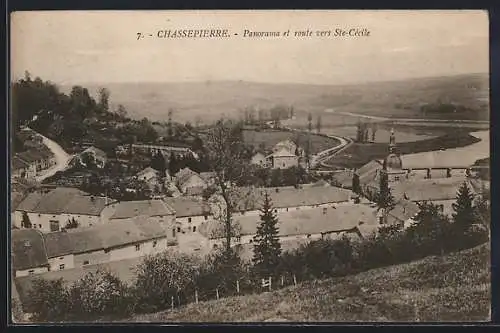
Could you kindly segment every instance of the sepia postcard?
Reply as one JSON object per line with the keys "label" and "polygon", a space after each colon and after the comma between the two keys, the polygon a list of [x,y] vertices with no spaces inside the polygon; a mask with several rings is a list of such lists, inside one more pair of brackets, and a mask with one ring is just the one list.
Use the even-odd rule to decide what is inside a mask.
{"label": "sepia postcard", "polygon": [[483,322],[491,320],[490,251],[490,185],[489,20],[487,11],[461,10],[300,10],[188,11],[18,11],[10,16],[10,191],[11,265],[9,284],[12,324],[65,323],[184,323],[447,322]]}

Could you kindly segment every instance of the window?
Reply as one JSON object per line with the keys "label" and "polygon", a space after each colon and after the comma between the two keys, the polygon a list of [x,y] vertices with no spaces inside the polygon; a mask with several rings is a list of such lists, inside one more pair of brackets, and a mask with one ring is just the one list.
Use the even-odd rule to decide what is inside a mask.
{"label": "window", "polygon": [[29,275],[33,275],[35,271],[33,270],[29,270],[28,273]]}
{"label": "window", "polygon": [[172,230],[172,237],[175,237],[176,233],[176,231],[174,227]]}
{"label": "window", "polygon": [[65,258],[63,257],[59,257],[60,260],[63,260]]}
{"label": "window", "polygon": [[42,228],[42,225],[41,224],[37,225],[40,227],[38,228]]}
{"label": "window", "polygon": [[86,259],[83,263],[83,265],[88,265],[89,263],[88,259],[87,261]]}
{"label": "window", "polygon": [[65,264],[60,264],[59,267],[60,270],[64,270],[65,266]]}
{"label": "window", "polygon": [[286,166],[284,162],[282,165],[284,168]]}
{"label": "window", "polygon": [[53,232],[58,231],[60,230],[59,221],[51,220],[50,223],[50,231]]}
{"label": "window", "polygon": [[395,178],[395,181],[399,181],[400,179],[400,177],[399,176],[395,176],[394,180]]}
{"label": "window", "polygon": [[138,251],[140,251],[140,244],[136,244],[135,246],[135,250]]}
{"label": "window", "polygon": [[188,219],[188,222],[192,222],[192,218],[190,216]]}
{"label": "window", "polygon": [[193,226],[193,232],[197,231],[196,230],[196,226]]}
{"label": "window", "polygon": [[206,216],[205,214],[204,219],[207,220],[208,218],[207,214]]}
{"label": "window", "polygon": [[181,228],[179,227],[177,227],[177,232],[181,232]]}
{"label": "window", "polygon": [[157,240],[153,241],[153,246],[152,244],[153,248],[157,246],[157,241],[155,241]]}

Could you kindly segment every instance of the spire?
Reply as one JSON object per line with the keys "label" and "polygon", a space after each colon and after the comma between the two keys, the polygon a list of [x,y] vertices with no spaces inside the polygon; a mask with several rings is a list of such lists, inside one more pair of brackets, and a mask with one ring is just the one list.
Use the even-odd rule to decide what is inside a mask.
{"label": "spire", "polygon": [[394,131],[394,128],[391,128],[391,132],[389,142],[389,149],[390,153],[395,153],[396,143],[396,139]]}

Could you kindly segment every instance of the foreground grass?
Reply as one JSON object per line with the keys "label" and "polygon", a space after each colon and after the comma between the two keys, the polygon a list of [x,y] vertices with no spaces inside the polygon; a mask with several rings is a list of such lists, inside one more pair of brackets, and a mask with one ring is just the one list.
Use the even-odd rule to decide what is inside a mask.
{"label": "foreground grass", "polygon": [[162,322],[215,322],[308,321],[412,321],[487,321],[490,316],[490,250],[487,244],[475,248],[441,257],[429,257],[415,262],[376,269],[347,277],[305,282],[297,286],[260,294],[226,298],[218,301],[199,302],[173,311],[168,311],[134,317],[129,321]]}

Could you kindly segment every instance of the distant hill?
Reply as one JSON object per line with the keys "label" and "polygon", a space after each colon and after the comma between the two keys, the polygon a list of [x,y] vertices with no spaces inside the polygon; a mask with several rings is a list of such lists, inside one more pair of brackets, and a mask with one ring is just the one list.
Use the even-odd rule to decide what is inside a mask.
{"label": "distant hill", "polygon": [[[489,78],[487,74],[472,74],[444,77],[410,79],[402,81],[380,82],[345,85],[275,84],[240,81],[218,81],[175,83],[136,83],[84,84],[92,92],[96,92],[101,85],[111,90],[111,104],[115,106],[121,103],[125,106],[130,116],[138,118],[147,117],[153,120],[166,120],[168,108],[175,109],[173,119],[180,122],[193,121],[198,117],[206,122],[218,118],[223,114],[228,117],[238,117],[241,109],[248,107],[270,108],[277,105],[292,105],[299,111],[317,113],[328,109],[372,115],[415,118],[421,118],[421,108],[427,105],[426,117],[442,119],[488,119],[489,112]],[[449,105],[457,106],[458,114]],[[71,87],[61,87],[64,92]],[[441,109],[445,115],[440,115]]]}
{"label": "distant hill", "polygon": [[130,321],[149,322],[239,322],[284,321],[294,322],[321,321],[335,322],[358,321],[400,321],[413,322],[417,320],[423,322],[436,321],[489,321],[491,301],[490,274],[490,252],[489,243],[478,247],[440,257],[429,257],[410,263],[375,269],[355,275],[342,278],[306,282],[276,291],[253,295],[225,298],[218,301],[211,301],[192,304],[177,310],[137,316]]}

